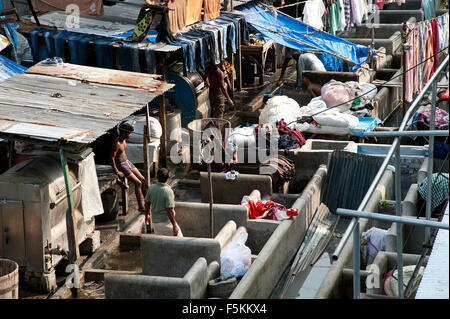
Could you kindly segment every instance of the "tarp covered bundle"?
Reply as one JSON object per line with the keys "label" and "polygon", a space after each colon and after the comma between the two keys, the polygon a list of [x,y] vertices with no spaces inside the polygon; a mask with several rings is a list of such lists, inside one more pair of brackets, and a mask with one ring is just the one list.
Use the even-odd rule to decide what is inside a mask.
{"label": "tarp covered bundle", "polygon": [[12,61],[1,55],[0,56],[0,82],[2,82],[6,79],[17,74],[22,74],[28,69]]}
{"label": "tarp covered bundle", "polygon": [[245,13],[245,19],[249,24],[266,37],[281,45],[297,50],[311,52],[325,52],[336,56],[342,59],[353,63],[358,66],[366,62],[368,54],[368,48],[360,45],[355,44],[325,32],[316,29],[278,11],[275,15],[267,6],[260,5],[252,1],[234,8],[235,9]]}

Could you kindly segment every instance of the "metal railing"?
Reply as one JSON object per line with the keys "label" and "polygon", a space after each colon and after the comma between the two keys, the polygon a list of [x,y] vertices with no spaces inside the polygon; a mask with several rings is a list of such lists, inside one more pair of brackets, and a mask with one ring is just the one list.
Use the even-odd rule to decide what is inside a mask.
{"label": "metal railing", "polygon": [[[332,260],[337,260],[349,238],[352,233],[354,242],[353,252],[354,264],[353,268],[354,274],[353,280],[354,298],[359,298],[360,292],[360,265],[359,261],[360,253],[360,238],[358,222],[359,217],[364,217],[362,213],[378,185],[392,158],[395,154],[395,176],[394,180],[396,204],[396,217],[401,217],[401,186],[400,141],[402,136],[430,136],[428,151],[428,176],[426,204],[426,221],[418,221],[420,225],[426,226],[425,242],[428,242],[430,235],[430,228],[435,226],[427,226],[431,216],[431,194],[433,166],[434,136],[449,136],[449,131],[435,131],[434,128],[437,88],[437,82],[441,73],[449,63],[449,56],[447,56],[437,69],[413,102],[405,114],[398,131],[386,132],[370,132],[364,133],[364,137],[373,136],[391,136],[395,137],[393,142],[380,168],[361,203],[355,212],[357,213],[348,226],[338,246],[335,250],[332,256]],[[410,118],[415,112],[426,93],[431,87],[432,93],[430,124],[430,131],[408,132],[404,131]],[[396,225],[397,235],[397,256],[398,272],[399,298],[403,298],[403,261],[402,224],[407,222],[400,218]],[[338,208],[337,213],[343,214],[345,210]],[[375,214],[369,218],[374,218],[381,215]]]}

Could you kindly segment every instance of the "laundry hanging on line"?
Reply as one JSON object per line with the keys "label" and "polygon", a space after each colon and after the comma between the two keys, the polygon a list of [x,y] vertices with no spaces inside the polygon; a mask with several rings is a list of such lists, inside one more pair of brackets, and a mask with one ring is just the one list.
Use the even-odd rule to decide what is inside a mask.
{"label": "laundry hanging on line", "polygon": [[410,46],[410,50],[406,52],[405,57],[405,85],[406,102],[412,102],[414,95],[423,89],[423,88],[437,68],[437,54],[445,49],[449,43],[449,15],[448,12],[434,19],[413,23],[407,25],[408,29],[408,33],[406,43]]}

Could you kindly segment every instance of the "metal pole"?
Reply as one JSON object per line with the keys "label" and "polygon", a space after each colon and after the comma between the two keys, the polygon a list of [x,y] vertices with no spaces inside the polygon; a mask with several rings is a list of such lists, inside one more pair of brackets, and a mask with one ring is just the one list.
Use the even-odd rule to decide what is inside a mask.
{"label": "metal pole", "polygon": [[[432,186],[433,164],[434,140],[434,136],[430,136],[429,143],[428,155],[427,178],[428,182],[427,183],[426,211],[426,219],[430,221],[432,210]],[[435,109],[437,89],[436,80],[432,85],[432,92],[431,90],[432,98],[430,118],[430,130],[435,130]],[[426,227],[425,232],[425,243],[429,243],[430,235],[430,229]]]}
{"label": "metal pole", "polygon": [[381,131],[367,132],[363,133],[364,137],[392,137],[409,136],[407,137],[414,136],[449,136],[449,131],[447,130],[423,130],[419,131]]}
{"label": "metal pole", "polygon": [[447,224],[430,220],[430,221],[414,218],[397,216],[375,213],[346,209],[341,208],[337,208],[336,213],[339,215],[356,218],[365,218],[383,221],[389,222],[393,222],[416,226],[425,227],[444,229],[449,230],[449,224]]}
{"label": "metal pole", "polygon": [[207,164],[208,168],[208,174],[209,186],[210,204],[210,234],[211,238],[214,238],[213,223],[213,189],[212,184],[211,167],[211,163],[209,163]]}
{"label": "metal pole", "polygon": [[402,69],[403,73],[402,78],[402,115],[405,116],[406,108],[406,52],[405,48],[406,44],[406,35],[407,27],[406,22],[403,22],[402,37]]}
{"label": "metal pole", "polygon": [[149,110],[149,106],[147,103],[146,110],[146,123],[144,135],[144,166],[145,180],[145,185],[143,185],[144,189],[145,189],[144,196],[146,191],[151,184],[151,165],[148,147],[148,143],[150,143],[150,129]]}
{"label": "metal pole", "polygon": [[[403,225],[400,223],[396,223],[397,239],[397,259],[398,281],[398,295],[400,299],[403,299],[403,261],[402,257],[403,253]],[[395,187],[396,209],[396,216],[401,217],[401,166],[400,147],[399,143],[396,148],[395,163]]]}
{"label": "metal pole", "polygon": [[[67,197],[68,201],[68,209],[66,214],[66,218],[67,238],[69,251],[68,254],[69,264],[75,265],[80,255],[77,240],[77,231],[76,222],[74,214],[74,206],[72,192],[72,188],[70,184],[69,177],[69,172],[66,157],[64,150],[59,149],[61,165],[64,177]],[[71,289],[74,297],[78,296],[79,286],[78,288],[78,283],[75,283],[75,287]]]}
{"label": "metal pole", "polygon": [[355,299],[359,299],[360,295],[360,234],[359,227],[358,218],[353,218],[353,220],[356,225],[353,231],[353,298]]}

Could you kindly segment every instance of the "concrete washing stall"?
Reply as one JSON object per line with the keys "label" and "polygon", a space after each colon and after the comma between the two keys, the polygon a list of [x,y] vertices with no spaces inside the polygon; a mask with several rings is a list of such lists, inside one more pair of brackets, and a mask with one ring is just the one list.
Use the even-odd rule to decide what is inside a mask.
{"label": "concrete washing stall", "polygon": [[[401,216],[406,217],[417,218],[419,206],[418,204],[420,196],[417,191],[417,185],[424,178],[427,166],[427,158],[423,147],[402,146],[401,172],[402,176],[402,197]],[[315,296],[316,299],[344,298],[351,298],[353,274],[352,264],[353,258],[353,240],[349,238],[339,257],[332,265]],[[385,250],[377,253],[374,263],[380,268],[379,285],[387,272],[393,268],[396,262],[396,246],[397,240],[396,223],[381,222],[360,217],[358,226],[361,234],[372,227],[376,227],[387,230]],[[395,215],[394,172],[386,170],[377,188],[363,211]],[[422,250],[422,243],[424,236],[424,230],[420,227],[402,226],[404,248],[403,252],[404,266],[416,264]],[[366,289],[365,280],[369,272],[361,268],[361,276],[362,298],[386,298],[379,289]],[[376,156],[386,152],[388,145],[381,145],[359,144],[358,152],[365,153],[369,152]]]}
{"label": "concrete washing stall", "polygon": [[[219,276],[220,253],[236,235],[247,230],[243,227],[236,228],[234,221],[229,221],[214,238],[176,237],[147,234],[125,233],[121,234],[121,249],[141,249],[142,272],[125,274],[111,271],[104,274],[105,288],[105,297],[109,299],[129,298],[134,299],[173,298],[193,299],[206,298],[208,282]],[[126,289],[132,285],[136,289]]]}
{"label": "concrete washing stall", "polygon": [[[106,298],[208,298],[208,282],[218,277],[220,272],[220,254],[231,240],[241,232],[248,231],[248,239],[246,244],[252,251],[252,265],[233,291],[231,298],[268,298],[282,274],[279,270],[286,267],[302,241],[308,227],[320,202],[320,190],[326,174],[326,168],[323,164],[316,172],[301,194],[278,194],[262,193],[254,189],[250,195],[253,199],[269,198],[299,209],[299,215],[290,220],[279,221],[267,220],[249,220],[246,208],[240,205],[240,200],[233,204],[214,204],[214,238],[209,238],[209,203],[176,202],[177,219],[185,235],[192,236],[180,238],[139,233],[142,228],[143,218],[136,218],[136,224],[120,235],[120,250],[141,249],[142,272],[106,271],[102,270],[105,286]],[[96,272],[87,270],[89,279]],[[132,291],[125,289],[131,285],[137,288]],[[267,185],[271,185],[268,179]]]}

